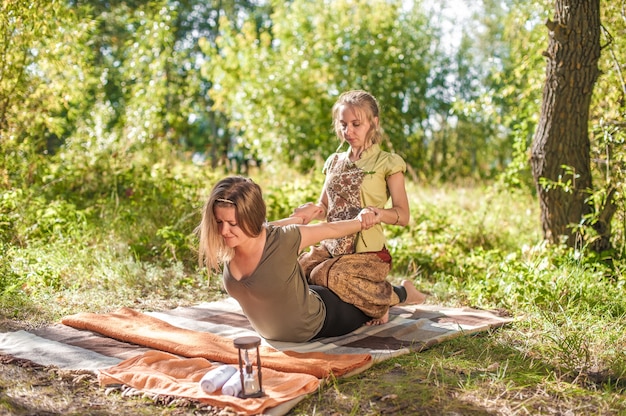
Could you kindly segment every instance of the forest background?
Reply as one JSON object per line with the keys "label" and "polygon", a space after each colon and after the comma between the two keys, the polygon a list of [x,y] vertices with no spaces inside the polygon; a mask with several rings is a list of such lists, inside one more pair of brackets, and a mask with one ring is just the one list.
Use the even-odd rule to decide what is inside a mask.
{"label": "forest background", "polygon": [[[487,337],[474,337],[381,365],[359,378],[334,383],[323,396],[306,399],[294,413],[374,413],[391,403],[402,412],[421,410],[549,414],[575,412],[614,414],[625,413],[626,361],[624,279],[626,240],[626,207],[623,193],[626,36],[625,1],[601,0],[602,50],[589,119],[594,190],[589,193],[591,201],[616,188],[610,249],[599,252],[589,248],[595,237],[588,218],[575,225],[581,237],[574,246],[543,241],[536,190],[528,159],[540,112],[548,32],[546,25],[554,6],[551,1],[485,0],[453,4],[468,9],[465,21],[451,20],[445,1],[425,9],[419,1],[373,0],[300,1],[188,0],[116,1],[61,0],[3,1],[0,5],[0,310],[4,328],[39,326],[78,311],[103,311],[123,306],[142,308],[170,307],[223,297],[219,276],[211,275],[197,265],[195,230],[206,195],[216,180],[233,172],[249,175],[263,187],[270,219],[285,217],[299,204],[317,199],[322,184],[321,163],[339,145],[331,129],[330,108],[340,92],[361,87],[373,93],[381,103],[386,148],[405,158],[412,217],[410,227],[387,229],[394,264],[393,278],[410,278],[431,295],[429,302],[505,310],[522,320]],[[380,376],[391,371],[401,374],[390,381]],[[375,395],[393,398],[389,401],[371,400]],[[567,189],[568,183],[543,184]]]}

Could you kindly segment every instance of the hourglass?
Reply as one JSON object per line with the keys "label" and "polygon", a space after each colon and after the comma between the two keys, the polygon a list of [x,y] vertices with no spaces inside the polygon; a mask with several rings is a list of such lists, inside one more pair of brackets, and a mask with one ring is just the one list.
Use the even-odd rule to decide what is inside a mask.
{"label": "hourglass", "polygon": [[250,336],[245,336],[234,339],[234,345],[238,350],[238,363],[242,389],[241,390],[241,397],[245,398],[260,397],[264,395],[262,384],[261,361],[260,359],[259,348],[261,341],[260,337]]}

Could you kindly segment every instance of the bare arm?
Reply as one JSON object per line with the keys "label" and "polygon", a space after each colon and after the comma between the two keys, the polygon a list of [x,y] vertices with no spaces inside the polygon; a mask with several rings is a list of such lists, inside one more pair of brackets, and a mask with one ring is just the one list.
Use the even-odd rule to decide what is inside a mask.
{"label": "bare arm", "polygon": [[275,226],[284,226],[294,224],[303,224],[303,219],[300,217],[295,216],[291,216],[289,217],[272,221],[268,223]]}
{"label": "bare arm", "polygon": [[299,227],[301,234],[300,252],[307,247],[315,244],[325,239],[337,238],[352,234],[368,228],[375,224],[380,223],[381,216],[373,210],[369,208],[364,208],[355,219],[332,222],[326,222],[313,224],[303,225]]}
{"label": "bare arm", "polygon": [[401,171],[392,175],[387,178],[387,185],[390,192],[392,204],[392,208],[379,210],[379,213],[382,217],[382,222],[393,225],[405,226],[409,224],[410,218],[410,212],[408,198],[406,190],[404,174]]}

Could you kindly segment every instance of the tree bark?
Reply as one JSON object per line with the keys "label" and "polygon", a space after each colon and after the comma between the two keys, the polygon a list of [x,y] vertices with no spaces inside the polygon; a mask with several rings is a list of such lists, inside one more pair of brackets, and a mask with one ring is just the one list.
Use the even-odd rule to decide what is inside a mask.
{"label": "tree bark", "polygon": [[571,247],[576,246],[580,236],[575,225],[583,223],[586,215],[593,212],[593,206],[586,200],[592,190],[592,182],[590,160],[590,143],[588,127],[589,111],[593,87],[599,74],[598,63],[600,55],[600,9],[599,0],[555,0],[555,12],[554,21],[549,20],[546,24],[550,32],[548,49],[543,53],[547,58],[547,65],[540,119],[531,150],[531,166],[540,201],[542,227],[545,239],[556,244],[563,240]]}

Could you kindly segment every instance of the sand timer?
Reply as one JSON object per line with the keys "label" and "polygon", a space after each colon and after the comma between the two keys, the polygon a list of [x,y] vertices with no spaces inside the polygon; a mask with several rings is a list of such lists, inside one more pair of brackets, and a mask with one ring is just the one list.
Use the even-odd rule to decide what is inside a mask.
{"label": "sand timer", "polygon": [[241,397],[246,398],[263,396],[262,382],[261,363],[259,349],[261,338],[254,336],[247,336],[234,339],[234,345],[238,350],[238,354],[239,358],[238,363],[242,389],[241,390]]}

